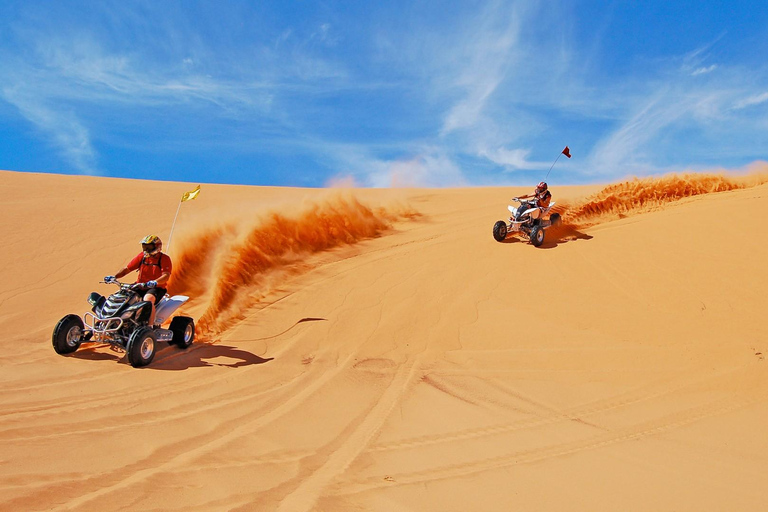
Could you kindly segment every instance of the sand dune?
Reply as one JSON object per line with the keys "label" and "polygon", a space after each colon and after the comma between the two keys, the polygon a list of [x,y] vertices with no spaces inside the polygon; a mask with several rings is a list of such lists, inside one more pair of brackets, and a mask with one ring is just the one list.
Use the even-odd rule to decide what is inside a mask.
{"label": "sand dune", "polygon": [[198,199],[182,205],[170,250],[176,266],[171,291],[192,296],[184,311],[197,319],[202,339],[186,351],[164,345],[148,368],[135,369],[107,345],[90,343],[66,358],[55,353],[50,342],[52,326],[66,313],[83,313],[89,291],[109,292],[109,286],[97,283],[138,253],[138,240],[153,231],[167,240],[180,193],[192,188],[187,184],[1,172],[4,255],[0,273],[0,367],[0,510],[414,510],[762,510],[768,500],[764,477],[768,461],[768,375],[766,327],[768,184],[764,165],[745,175],[680,175],[601,186],[557,187],[552,191],[567,222],[538,249],[518,237],[499,244],[491,237],[491,225],[506,214],[507,200],[525,189],[316,190],[205,185]]}

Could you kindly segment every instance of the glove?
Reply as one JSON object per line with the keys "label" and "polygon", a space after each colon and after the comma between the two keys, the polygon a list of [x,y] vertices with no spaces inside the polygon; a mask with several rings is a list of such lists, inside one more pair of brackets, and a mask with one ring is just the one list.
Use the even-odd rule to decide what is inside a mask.
{"label": "glove", "polygon": [[519,202],[519,198],[518,197],[514,197],[513,199],[512,197],[512,200],[517,202],[518,200]]}
{"label": "glove", "polygon": [[143,284],[148,288],[156,288],[158,285],[157,281],[153,280],[152,280],[145,283]]}
{"label": "glove", "polygon": [[115,276],[111,275],[109,275],[104,277],[104,282],[107,283],[111,283],[115,281],[116,280]]}

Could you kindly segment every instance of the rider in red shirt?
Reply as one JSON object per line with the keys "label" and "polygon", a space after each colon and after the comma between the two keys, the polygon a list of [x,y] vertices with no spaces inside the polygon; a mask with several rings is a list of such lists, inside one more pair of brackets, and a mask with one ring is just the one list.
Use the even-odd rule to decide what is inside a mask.
{"label": "rider in red shirt", "polygon": [[143,300],[151,302],[152,306],[149,325],[154,325],[155,315],[155,305],[167,292],[166,286],[172,271],[172,262],[169,256],[161,252],[163,242],[155,235],[149,235],[141,241],[143,251],[135,257],[123,268],[114,275],[105,277],[105,282],[110,282],[136,270],[140,271],[135,286],[145,290]]}

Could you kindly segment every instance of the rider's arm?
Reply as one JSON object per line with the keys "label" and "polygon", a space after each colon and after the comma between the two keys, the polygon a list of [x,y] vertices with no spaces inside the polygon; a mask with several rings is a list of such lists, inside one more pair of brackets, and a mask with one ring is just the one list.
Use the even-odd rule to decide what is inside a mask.
{"label": "rider's arm", "polygon": [[170,277],[170,272],[163,272],[156,280],[159,287],[163,287],[164,288],[168,281]]}
{"label": "rider's arm", "polygon": [[131,272],[133,271],[127,268],[128,267],[124,267],[113,276],[117,279],[118,279],[126,275]]}
{"label": "rider's arm", "polygon": [[138,270],[141,264],[143,254],[140,253],[132,259],[128,264],[115,274],[115,278],[119,279],[120,278],[135,270]]}

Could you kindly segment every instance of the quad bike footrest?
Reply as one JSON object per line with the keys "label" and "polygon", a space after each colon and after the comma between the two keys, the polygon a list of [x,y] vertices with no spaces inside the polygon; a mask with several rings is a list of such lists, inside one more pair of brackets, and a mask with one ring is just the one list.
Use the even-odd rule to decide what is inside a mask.
{"label": "quad bike footrest", "polygon": [[170,343],[173,338],[173,332],[168,329],[159,328],[154,329],[156,337],[158,341],[164,341]]}

